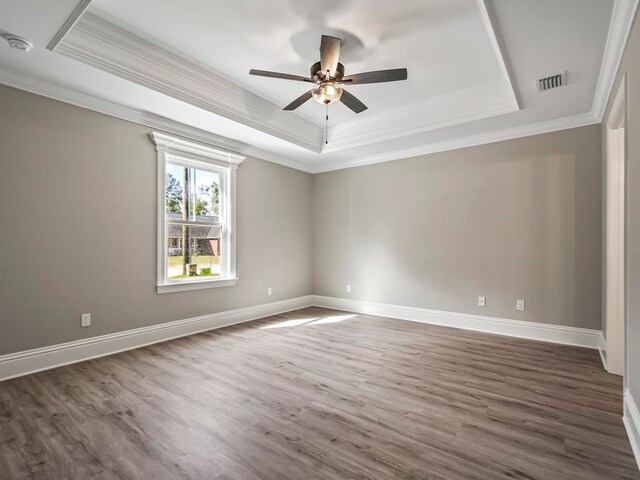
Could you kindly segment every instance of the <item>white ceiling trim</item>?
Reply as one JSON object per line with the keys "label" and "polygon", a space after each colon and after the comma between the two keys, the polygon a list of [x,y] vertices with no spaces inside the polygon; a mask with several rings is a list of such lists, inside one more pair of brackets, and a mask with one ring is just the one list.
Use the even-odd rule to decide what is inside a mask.
{"label": "white ceiling trim", "polygon": [[43,81],[5,70],[0,70],[0,83],[23,90],[152,128],[160,130],[245,155],[258,158],[310,173],[318,173],[379,163],[475,146],[546,133],[596,124],[601,122],[589,113],[496,131],[434,143],[400,151],[362,157],[349,162],[336,162],[314,167],[292,159],[275,155],[271,153],[234,140],[151,113],[124,106]]}
{"label": "white ceiling trim", "polygon": [[615,0],[610,26],[595,94],[592,110],[593,115],[601,122],[612,90],[615,79],[630,32],[638,5],[640,0]]}
{"label": "white ceiling trim", "polygon": [[58,46],[63,40],[69,32],[75,25],[86,11],[93,0],[81,0],[62,26],[47,46],[47,49],[54,52]]}
{"label": "white ceiling trim", "polygon": [[124,120],[200,142],[229,151],[232,154],[241,154],[262,159],[285,166],[310,173],[311,167],[303,163],[291,159],[285,158],[241,142],[225,137],[152,113],[125,106],[44,81],[36,79],[4,69],[0,69],[0,83],[22,90]]}
{"label": "white ceiling trim", "polygon": [[[279,107],[239,87],[208,69],[152,44],[90,14],[83,14],[91,0],[80,0],[79,4],[52,41],[63,41],[57,52],[67,49],[67,55],[116,75],[243,124],[315,152],[330,152],[339,136],[340,128],[351,129],[352,123],[337,126],[331,137],[332,144],[322,151],[322,130],[317,126],[297,116],[283,113]],[[215,146],[312,173],[316,173],[400,159],[534,135],[599,123],[602,119],[640,0],[615,0],[612,16],[595,95],[590,113],[449,140],[407,149],[361,156],[348,161],[336,161],[319,166],[312,166],[294,159],[283,157],[268,151],[157,115],[111,102],[9,71],[0,69],[0,82],[41,95]],[[476,0],[480,6],[490,39],[495,39],[494,50],[504,67],[503,73],[509,82],[516,107],[519,101],[516,85],[512,80],[512,72],[493,10],[491,0]],[[177,73],[183,73],[199,92],[189,92],[200,96],[208,88],[204,100],[212,96],[211,88],[219,90],[227,104],[221,106],[213,103],[207,108],[193,101],[191,97],[175,95],[173,91],[183,92],[184,84],[173,85],[171,94],[146,84],[142,80],[164,84],[167,76]],[[263,110],[256,106],[228,114],[221,113],[224,108],[238,109],[238,104],[254,97]],[[146,67],[136,70],[136,62],[145,61],[156,64],[156,76],[146,73]],[[92,23],[106,25],[107,36],[104,31],[82,31],[82,25]],[[373,117],[362,121],[380,122],[386,118],[387,126],[391,114]],[[122,71],[118,69],[123,53],[129,55]],[[99,58],[110,49],[114,57]],[[452,124],[475,119],[460,117],[460,121],[453,120]],[[402,121],[410,122],[412,114],[408,113]],[[244,121],[242,115],[249,116],[253,123]],[[188,72],[181,72],[186,63]],[[93,42],[86,43],[87,38],[93,38]],[[131,38],[138,42],[131,45]],[[306,135],[299,133],[306,128]],[[176,59],[182,63],[171,63]],[[91,50],[97,44],[99,49]],[[352,139],[357,142],[357,134]]]}
{"label": "white ceiling trim", "polygon": [[280,107],[251,93],[192,60],[184,58],[149,42],[89,13],[85,14],[59,45],[57,52],[115,75],[284,140],[316,153],[333,152],[467,122],[512,112],[520,109],[506,54],[501,47],[500,35],[488,0],[477,0],[485,26],[504,79],[501,83],[501,90],[490,84],[452,93],[385,114],[336,126],[331,133],[331,141],[328,146],[323,143],[323,130],[309,121],[282,111]]}
{"label": "white ceiling trim", "polygon": [[330,142],[321,152],[333,152],[419,133],[480,119],[513,112],[519,110],[512,91],[509,80],[505,80],[478,85],[470,88],[431,98],[429,100],[366,119],[354,121],[347,124],[337,126],[329,132]]}
{"label": "white ceiling trim", "polygon": [[521,108],[512,70],[496,17],[490,0],[476,0],[490,42],[503,76],[503,81],[480,85],[443,95],[380,115],[339,125],[330,130],[330,143],[322,147],[322,153],[336,152],[373,143],[381,142],[445,127],[517,111]]}
{"label": "white ceiling trim", "polygon": [[477,0],[478,6],[481,12],[482,19],[490,40],[492,47],[500,65],[503,76],[509,83],[515,104],[518,110],[521,109],[521,103],[511,64],[510,64],[507,51],[491,0]]}
{"label": "white ceiling trim", "polygon": [[330,163],[319,167],[312,168],[310,173],[318,173],[379,163],[453,150],[503,141],[591,125],[601,123],[590,113],[556,119],[538,123],[521,126],[438,142],[404,150],[370,156],[345,162]]}
{"label": "white ceiling trim", "polygon": [[322,130],[311,122],[283,111],[278,107],[209,70],[153,44],[93,15],[86,13],[59,45],[56,52],[197,107],[240,123],[320,154]]}

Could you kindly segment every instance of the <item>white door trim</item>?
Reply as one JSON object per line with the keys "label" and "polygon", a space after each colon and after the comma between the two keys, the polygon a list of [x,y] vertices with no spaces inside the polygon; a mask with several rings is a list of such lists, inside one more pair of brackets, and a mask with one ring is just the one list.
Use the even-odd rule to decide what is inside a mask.
{"label": "white door trim", "polygon": [[639,468],[640,470],[640,413],[631,393],[629,389],[625,389],[624,396],[624,413],[623,420],[634,455]]}
{"label": "white door trim", "polygon": [[626,351],[625,345],[626,303],[626,207],[626,85],[626,74],[619,85],[606,121],[607,144],[606,161],[607,178],[605,203],[606,207],[606,254],[605,258],[606,280],[605,310],[606,320],[606,360],[607,370],[611,373],[624,376]]}

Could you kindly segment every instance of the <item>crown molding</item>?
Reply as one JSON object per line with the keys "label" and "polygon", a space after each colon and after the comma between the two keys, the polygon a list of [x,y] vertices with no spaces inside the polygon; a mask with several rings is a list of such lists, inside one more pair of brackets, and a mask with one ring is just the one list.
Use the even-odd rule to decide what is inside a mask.
{"label": "crown molding", "polygon": [[[330,153],[458,124],[518,110],[519,99],[491,0],[477,0],[483,19],[505,78],[501,91],[497,84],[480,85],[465,91],[456,92],[413,106],[338,126],[332,134],[332,144],[323,149],[321,128],[297,116],[282,112],[279,107],[247,91],[190,59],[186,59],[155,45],[85,11],[91,0],[80,0],[79,4],[49,45],[58,42],[57,52],[126,79],[317,153]],[[591,113],[438,142],[396,151],[361,155],[356,159],[315,165],[280,156],[265,150],[160,116],[128,107],[9,71],[0,69],[0,82],[8,85],[208,144],[266,160],[310,173],[315,173],[412,157],[599,123],[606,108],[638,5],[640,0],[615,0],[610,27]],[[474,102],[473,108],[463,111],[465,100]],[[426,107],[434,108],[426,115]],[[420,126],[420,117],[426,122]]]}
{"label": "crown molding", "polygon": [[322,153],[328,153],[384,141],[490,117],[513,112],[519,109],[508,79],[479,85],[432,98],[428,100],[365,119],[338,126],[330,133],[331,143],[322,149]]}
{"label": "crown molding", "polygon": [[479,85],[453,92],[386,113],[336,126],[331,132],[331,143],[322,147],[322,153],[336,152],[373,143],[381,142],[428,131],[517,111],[521,109],[521,105],[511,66],[491,0],[476,0],[484,26],[501,71],[503,80]]}
{"label": "crown molding", "polygon": [[502,72],[502,80],[443,95],[418,104],[335,127],[330,145],[324,145],[322,128],[289,112],[283,112],[280,107],[246,90],[192,59],[186,58],[137,36],[95,15],[85,13],[57,47],[56,52],[161,93],[271,135],[316,153],[328,153],[397,138],[448,126],[517,111],[519,107],[506,56],[501,48],[499,32],[488,0],[479,0],[480,12]]}
{"label": "crown molding", "polygon": [[592,108],[592,113],[599,122],[603,119],[604,113],[614,85],[615,78],[621,62],[624,51],[633,23],[638,6],[639,0],[615,0],[608,34],[601,67],[593,103]]}
{"label": "crown molding", "polygon": [[238,141],[212,133],[208,131],[184,124],[159,115],[118,104],[48,82],[23,75],[13,71],[0,68],[0,83],[15,88],[73,105],[151,128],[159,130],[226,150],[231,153],[235,153],[260,158],[278,164],[310,173],[311,169],[309,165],[268,152]]}
{"label": "crown molding", "polygon": [[507,50],[495,12],[492,0],[477,0],[478,5],[484,25],[490,40],[493,49],[500,66],[503,77],[508,81],[514,103],[519,111],[522,107],[520,97],[513,71],[508,55]]}
{"label": "crown molding", "polygon": [[46,48],[51,51],[55,51],[59,45],[79,20],[89,7],[93,0],[81,0],[71,14],[67,19],[47,46]]}
{"label": "crown molding", "polygon": [[354,160],[330,163],[312,168],[311,173],[319,173],[397,160],[481,145],[530,136],[586,126],[601,123],[590,113],[583,114],[515,127],[455,139],[432,143],[413,148],[406,149],[401,151],[387,152]]}
{"label": "crown molding", "polygon": [[590,113],[506,129],[424,145],[419,147],[375,155],[363,156],[355,160],[333,162],[318,166],[314,166],[274,154],[231,139],[154,114],[124,106],[47,82],[35,79],[4,69],[0,69],[0,83],[22,90],[135,123],[227,150],[231,152],[258,158],[309,173],[318,173],[379,163],[469,147],[601,123]]}
{"label": "crown molding", "polygon": [[234,83],[199,65],[196,61],[179,56],[126,31],[90,13],[86,13],[58,46],[56,52],[158,92],[271,135],[319,154],[322,135],[322,130],[311,122],[285,112],[279,107],[242,88]]}
{"label": "crown molding", "polygon": [[309,173],[318,173],[379,163],[503,141],[600,123],[593,115],[589,113],[506,129],[424,145],[419,147],[375,155],[363,156],[353,161],[340,161],[314,166],[277,155],[228,138],[157,115],[117,104],[47,82],[35,79],[7,70],[0,69],[0,83],[39,95],[159,130],[237,153],[261,159]]}

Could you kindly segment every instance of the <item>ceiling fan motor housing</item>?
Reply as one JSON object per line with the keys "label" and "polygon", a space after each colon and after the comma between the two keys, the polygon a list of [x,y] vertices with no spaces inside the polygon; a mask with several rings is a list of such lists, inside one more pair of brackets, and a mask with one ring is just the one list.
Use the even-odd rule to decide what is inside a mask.
{"label": "ceiling fan motor housing", "polygon": [[[321,66],[321,62],[316,62],[311,66],[310,71],[310,77],[318,83],[324,80],[325,75],[326,77],[326,72],[322,72]],[[338,82],[344,77],[344,66],[338,62],[335,74],[331,79]]]}

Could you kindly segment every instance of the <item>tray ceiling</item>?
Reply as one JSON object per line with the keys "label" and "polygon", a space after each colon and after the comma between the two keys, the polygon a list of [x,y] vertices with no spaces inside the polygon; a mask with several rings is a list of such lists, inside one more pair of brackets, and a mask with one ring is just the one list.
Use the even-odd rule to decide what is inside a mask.
{"label": "tray ceiling", "polygon": [[[379,69],[408,67],[409,79],[404,83],[354,86],[350,89],[369,106],[369,110],[358,116],[363,118],[382,114],[436,97],[503,79],[502,72],[481,13],[481,5],[475,0],[416,0],[397,2],[382,0],[359,0],[319,2],[293,2],[289,0],[219,2],[143,0],[93,0],[91,12],[152,42],[193,58],[206,67],[282,108],[309,88],[304,84],[248,76],[249,69],[254,68],[308,75],[310,66],[319,60],[318,48],[321,34],[331,34],[345,39],[340,59],[348,74]],[[324,125],[324,108],[310,101],[294,113],[318,125]],[[354,121],[356,115],[341,104],[331,108],[332,119],[336,125]]]}
{"label": "tray ceiling", "polygon": [[[417,0],[391,3],[383,0],[350,0],[315,2],[241,0],[222,2],[151,0],[85,0],[79,3],[88,8],[51,53],[45,48],[78,6],[78,1],[23,0],[0,5],[0,29],[30,38],[37,46],[28,56],[0,47],[0,81],[95,109],[149,124],[154,122],[189,136],[310,171],[319,171],[399,158],[464,145],[464,138],[479,144],[490,140],[598,122],[593,106],[606,86],[610,60],[624,35],[625,19],[635,10],[638,0],[583,0],[516,2],[509,0]],[[329,144],[324,143],[324,107],[311,101],[292,114],[281,108],[309,88],[302,83],[248,76],[248,69],[255,68],[305,75],[317,58],[321,33],[343,38],[342,62],[348,73],[407,66],[410,78],[404,82],[348,87],[370,108],[358,116],[340,104],[329,106]],[[569,85],[556,91],[537,93],[535,79],[567,70]]]}

